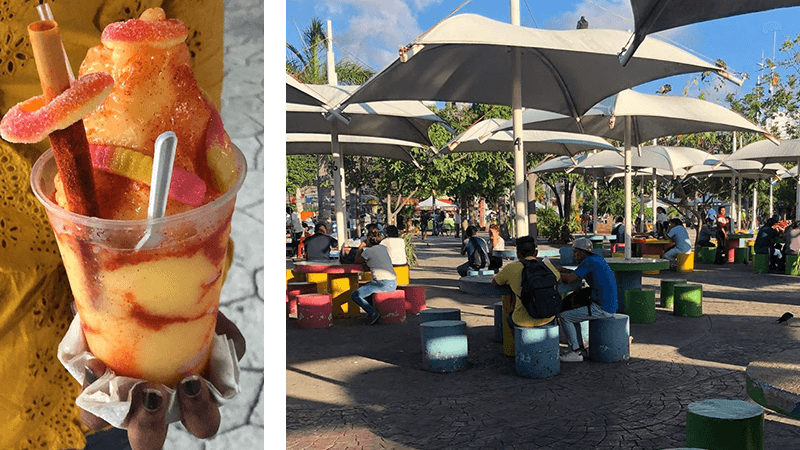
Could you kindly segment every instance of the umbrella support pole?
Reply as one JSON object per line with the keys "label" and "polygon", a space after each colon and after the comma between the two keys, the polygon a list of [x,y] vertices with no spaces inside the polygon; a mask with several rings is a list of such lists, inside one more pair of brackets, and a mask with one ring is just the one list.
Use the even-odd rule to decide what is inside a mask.
{"label": "umbrella support pole", "polygon": [[757,220],[757,186],[754,182],[753,187],[753,201],[752,218],[751,223],[754,235],[758,229]]}
{"label": "umbrella support pole", "polygon": [[625,116],[624,147],[624,189],[625,193],[624,206],[624,211],[625,219],[624,223],[625,231],[625,240],[624,255],[626,260],[631,258],[631,208],[631,121],[630,116]]}
{"label": "umbrella support pole", "polygon": [[652,200],[653,230],[655,232],[657,232],[657,183],[656,170],[654,167],[652,177],[653,186],[652,189]]}
{"label": "umbrella support pole", "polygon": [[796,195],[795,216],[795,220],[800,220],[800,157],[798,160],[797,171],[798,173],[796,185]]}
{"label": "umbrella support pole", "polygon": [[597,205],[598,191],[597,193],[598,187],[598,183],[596,178],[594,178],[593,183],[593,212],[592,219],[593,221],[592,226],[593,234],[598,235],[597,226],[598,222]]}
{"label": "umbrella support pole", "polygon": [[[517,47],[513,49],[512,109],[514,149],[513,153],[515,196],[515,211],[516,237],[528,236],[527,193],[525,182],[526,169],[523,139],[522,106],[522,64],[521,49]],[[510,0],[511,20],[512,25],[520,26],[520,12],[518,0]]]}

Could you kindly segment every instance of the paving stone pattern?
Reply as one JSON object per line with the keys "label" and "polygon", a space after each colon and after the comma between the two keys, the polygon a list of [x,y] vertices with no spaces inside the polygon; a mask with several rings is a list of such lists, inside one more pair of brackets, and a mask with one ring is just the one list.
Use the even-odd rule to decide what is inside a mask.
{"label": "paving stone pattern", "polygon": [[[686,409],[690,403],[710,398],[747,399],[744,370],[749,362],[797,346],[800,339],[800,320],[785,326],[773,323],[785,310],[800,314],[800,278],[776,274],[753,275],[751,265],[726,265],[696,264],[694,273],[680,275],[673,271],[643,277],[644,288],[659,290],[661,278],[683,278],[703,284],[703,318],[682,318],[659,306],[655,324],[631,324],[631,360],[617,363],[561,363],[561,374],[549,379],[523,379],[514,373],[514,357],[503,357],[501,344],[493,341],[493,305],[498,298],[470,296],[459,292],[455,268],[465,258],[458,254],[460,240],[452,237],[428,237],[425,243],[414,239],[421,266],[411,270],[412,283],[427,285],[428,307],[459,307],[468,327],[469,354],[467,370],[448,374],[423,372],[418,316],[410,316],[405,324],[368,326],[365,319],[339,320],[328,330],[300,330],[294,320],[287,320],[286,333],[287,350],[286,445],[288,449],[439,449],[460,448],[493,449],[663,449],[685,446]],[[767,412],[765,416],[765,449],[797,448],[800,441],[800,422]]]}
{"label": "paving stone pattern", "polygon": [[247,160],[248,172],[243,188],[238,193],[231,234],[235,247],[235,258],[222,292],[220,310],[239,327],[246,339],[247,351],[240,363],[242,372],[240,377],[241,391],[233,400],[221,407],[221,426],[216,436],[205,441],[194,438],[181,424],[171,424],[164,450],[229,450],[233,448],[244,450],[264,448],[263,392],[264,386],[263,263],[264,171],[263,132],[264,78],[263,1],[225,0],[225,51],[224,56],[225,78],[223,87],[221,116],[231,140],[242,150]]}

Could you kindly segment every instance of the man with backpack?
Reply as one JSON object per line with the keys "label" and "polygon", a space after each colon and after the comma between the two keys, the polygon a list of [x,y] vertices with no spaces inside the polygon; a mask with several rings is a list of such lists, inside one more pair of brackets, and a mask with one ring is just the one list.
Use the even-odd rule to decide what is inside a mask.
{"label": "man with backpack", "polygon": [[465,232],[465,238],[462,242],[461,251],[461,255],[467,255],[467,261],[463,264],[457,267],[457,271],[460,277],[466,276],[469,270],[479,270],[486,267],[488,262],[488,246],[485,240],[477,235],[477,227],[473,226],[469,226]]}
{"label": "man with backpack", "polygon": [[613,272],[602,256],[594,254],[592,242],[586,238],[577,238],[573,244],[573,259],[578,263],[578,267],[573,271],[564,268],[560,269],[562,283],[572,283],[582,279],[586,281],[589,286],[572,292],[564,298],[562,311],[558,316],[558,321],[568,340],[568,351],[559,357],[562,362],[582,362],[586,352],[583,342],[579,342],[580,331],[579,322],[611,317],[616,313],[618,302],[617,286]]}
{"label": "man with backpack", "polygon": [[520,327],[533,327],[540,326],[550,323],[561,310],[561,298],[558,293],[557,286],[560,276],[556,268],[547,261],[541,261],[536,258],[538,252],[535,240],[532,236],[525,236],[516,240],[517,260],[506,265],[495,275],[492,281],[493,285],[509,285],[513,293],[513,311],[510,317],[510,324]]}

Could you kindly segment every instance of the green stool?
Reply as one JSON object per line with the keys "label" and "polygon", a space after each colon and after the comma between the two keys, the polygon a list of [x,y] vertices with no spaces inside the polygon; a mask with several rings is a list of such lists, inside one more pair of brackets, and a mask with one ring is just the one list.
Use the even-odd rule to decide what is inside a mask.
{"label": "green stool", "polygon": [[702,317],[702,284],[676,284],[674,287],[674,315],[686,317]]}
{"label": "green stool", "polygon": [[786,254],[786,263],[785,274],[790,275],[796,276],[800,276],[800,267],[794,268],[795,264],[797,264],[798,255],[790,254]]}
{"label": "green stool", "polygon": [[764,450],[764,412],[761,407],[752,403],[740,400],[720,399],[709,399],[692,403],[688,406],[686,428],[686,445],[705,449],[746,450]]}
{"label": "green stool", "polygon": [[630,319],[630,323],[652,323],[656,321],[655,308],[655,291],[647,289],[627,289],[625,292],[625,310]]}
{"label": "green stool", "polygon": [[662,279],[660,287],[660,306],[667,308],[673,308],[674,298],[674,286],[677,284],[684,284],[688,281],[684,279]]}
{"label": "green stool", "polygon": [[[769,271],[769,254],[755,254],[753,262],[753,272],[758,274],[765,273]],[[787,271],[789,266],[787,260]]]}
{"label": "green stool", "polygon": [[743,264],[747,263],[748,258],[749,248],[747,247],[737,247],[733,249],[734,251],[734,263],[739,264]]}
{"label": "green stool", "polygon": [[700,253],[699,251],[700,258],[700,262],[708,264],[714,263],[716,251],[716,247],[700,247]]}

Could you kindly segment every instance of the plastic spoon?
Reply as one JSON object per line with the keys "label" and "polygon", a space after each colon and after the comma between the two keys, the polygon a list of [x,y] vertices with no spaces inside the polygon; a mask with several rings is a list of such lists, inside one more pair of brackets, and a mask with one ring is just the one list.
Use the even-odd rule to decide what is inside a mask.
{"label": "plastic spoon", "polygon": [[[148,209],[148,220],[157,219],[163,217],[165,213],[177,144],[177,137],[173,131],[167,131],[158,136],[154,148],[154,158],[151,179]],[[139,250],[146,246],[156,245],[160,239],[158,234],[154,232],[155,225],[148,225],[144,235],[134,249]]]}

